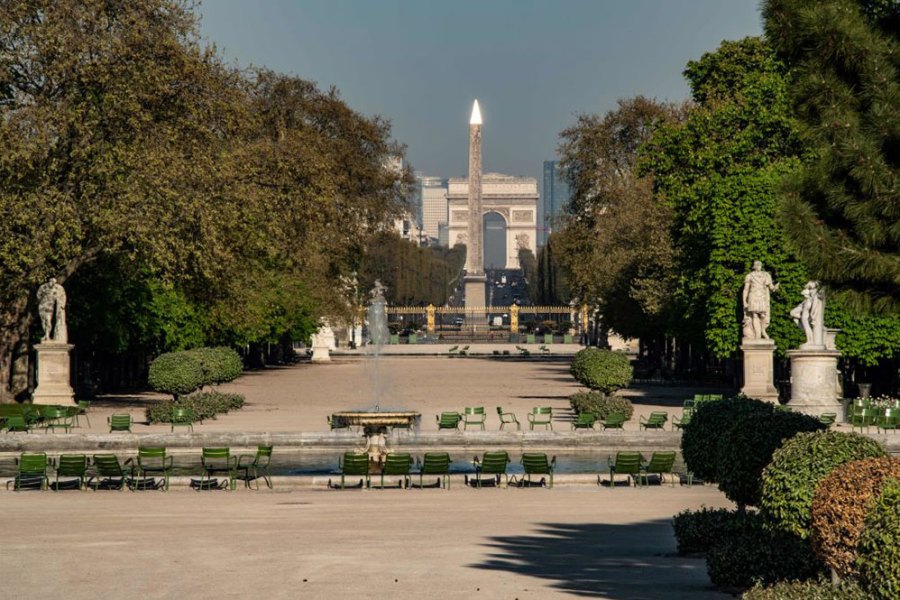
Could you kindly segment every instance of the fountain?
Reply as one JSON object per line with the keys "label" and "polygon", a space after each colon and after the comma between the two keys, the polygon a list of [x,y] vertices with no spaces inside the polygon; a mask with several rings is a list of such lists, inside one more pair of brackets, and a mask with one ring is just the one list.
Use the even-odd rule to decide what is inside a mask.
{"label": "fountain", "polygon": [[389,333],[385,308],[386,302],[384,295],[386,289],[377,279],[367,307],[368,327],[368,342],[366,350],[370,357],[367,361],[371,370],[374,396],[374,405],[371,409],[336,412],[332,416],[332,421],[341,426],[353,426],[362,427],[367,438],[367,446],[365,450],[369,454],[372,461],[380,465],[386,453],[385,433],[388,427],[417,428],[422,415],[414,411],[390,410],[382,411],[381,404],[384,388],[384,376],[379,363],[383,347],[389,340]]}

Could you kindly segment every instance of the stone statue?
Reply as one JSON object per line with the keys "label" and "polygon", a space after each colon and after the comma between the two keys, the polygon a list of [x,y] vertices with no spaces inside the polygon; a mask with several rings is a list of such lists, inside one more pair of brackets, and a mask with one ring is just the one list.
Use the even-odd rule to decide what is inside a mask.
{"label": "stone statue", "polygon": [[[779,290],[779,284],[774,283],[769,273],[763,270],[761,261],[754,261],[752,271],[745,276],[742,297],[745,319],[750,318],[749,325],[745,320],[744,329],[744,339],[769,339],[766,330],[770,320],[770,292]],[[747,338],[747,333],[752,333],[752,337]]]}
{"label": "stone statue", "polygon": [[40,286],[37,291],[38,310],[43,330],[42,342],[49,341],[67,343],[67,331],[65,309],[67,299],[65,291],[55,278],[50,278],[47,283]]}
{"label": "stone statue", "polygon": [[388,288],[381,283],[380,280],[376,279],[372,289],[369,293],[370,297],[370,304],[377,303],[386,303],[385,296]]}
{"label": "stone statue", "polygon": [[790,311],[790,316],[803,330],[806,337],[806,342],[800,346],[800,349],[825,348],[825,335],[824,318],[825,300],[817,281],[809,281],[802,291],[803,301]]}
{"label": "stone statue", "polygon": [[520,233],[515,236],[517,250],[522,250],[530,248],[530,238],[528,234],[524,233]]}

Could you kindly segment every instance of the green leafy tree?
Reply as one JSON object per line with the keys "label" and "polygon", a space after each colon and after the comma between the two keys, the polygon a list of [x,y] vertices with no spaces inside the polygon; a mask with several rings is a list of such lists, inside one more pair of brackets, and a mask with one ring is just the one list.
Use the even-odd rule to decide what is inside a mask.
{"label": "green leafy tree", "polygon": [[900,188],[897,184],[900,169],[900,4],[890,0],[823,0],[813,3],[802,0],[768,0],[763,6],[767,35],[782,60],[791,67],[790,99],[800,125],[800,134],[815,156],[786,183],[782,207],[782,221],[794,248],[813,274],[851,304],[889,313],[900,313]]}

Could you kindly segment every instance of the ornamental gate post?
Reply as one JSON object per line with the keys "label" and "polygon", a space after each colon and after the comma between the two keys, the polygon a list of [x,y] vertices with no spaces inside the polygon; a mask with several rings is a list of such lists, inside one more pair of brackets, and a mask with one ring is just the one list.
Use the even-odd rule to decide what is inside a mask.
{"label": "ornamental gate post", "polygon": [[426,307],[427,325],[427,332],[432,335],[435,331],[435,309],[434,305],[430,304]]}
{"label": "ornamental gate post", "polygon": [[519,306],[515,304],[511,305],[509,310],[510,316],[510,334],[517,334],[519,326],[518,320],[519,312]]}

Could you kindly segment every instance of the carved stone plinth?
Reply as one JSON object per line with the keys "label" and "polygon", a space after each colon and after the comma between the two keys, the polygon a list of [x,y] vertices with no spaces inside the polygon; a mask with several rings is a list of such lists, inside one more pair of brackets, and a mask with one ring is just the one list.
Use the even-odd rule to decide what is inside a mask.
{"label": "carved stone plinth", "polygon": [[842,408],[839,379],[837,366],[840,351],[824,348],[818,349],[806,349],[790,350],[786,353],[791,363],[791,398],[788,404],[794,411],[817,416],[825,412],[840,413]]}
{"label": "carved stone plinth", "polygon": [[35,345],[35,349],[37,353],[37,386],[33,393],[33,404],[74,405],[74,391],[70,383],[70,352],[75,346],[65,343],[51,341]]}
{"label": "carved stone plinth", "polygon": [[[486,275],[466,275],[464,279],[465,299],[465,308],[478,308],[483,309],[486,305]],[[486,313],[471,313],[467,312],[465,316],[465,324],[468,329],[487,329],[487,317]]]}
{"label": "carved stone plinth", "polygon": [[774,385],[774,368],[773,357],[776,347],[774,341],[767,339],[760,339],[756,340],[744,339],[741,348],[744,358],[744,384],[740,392],[748,397],[770,402],[778,402],[778,392]]}

